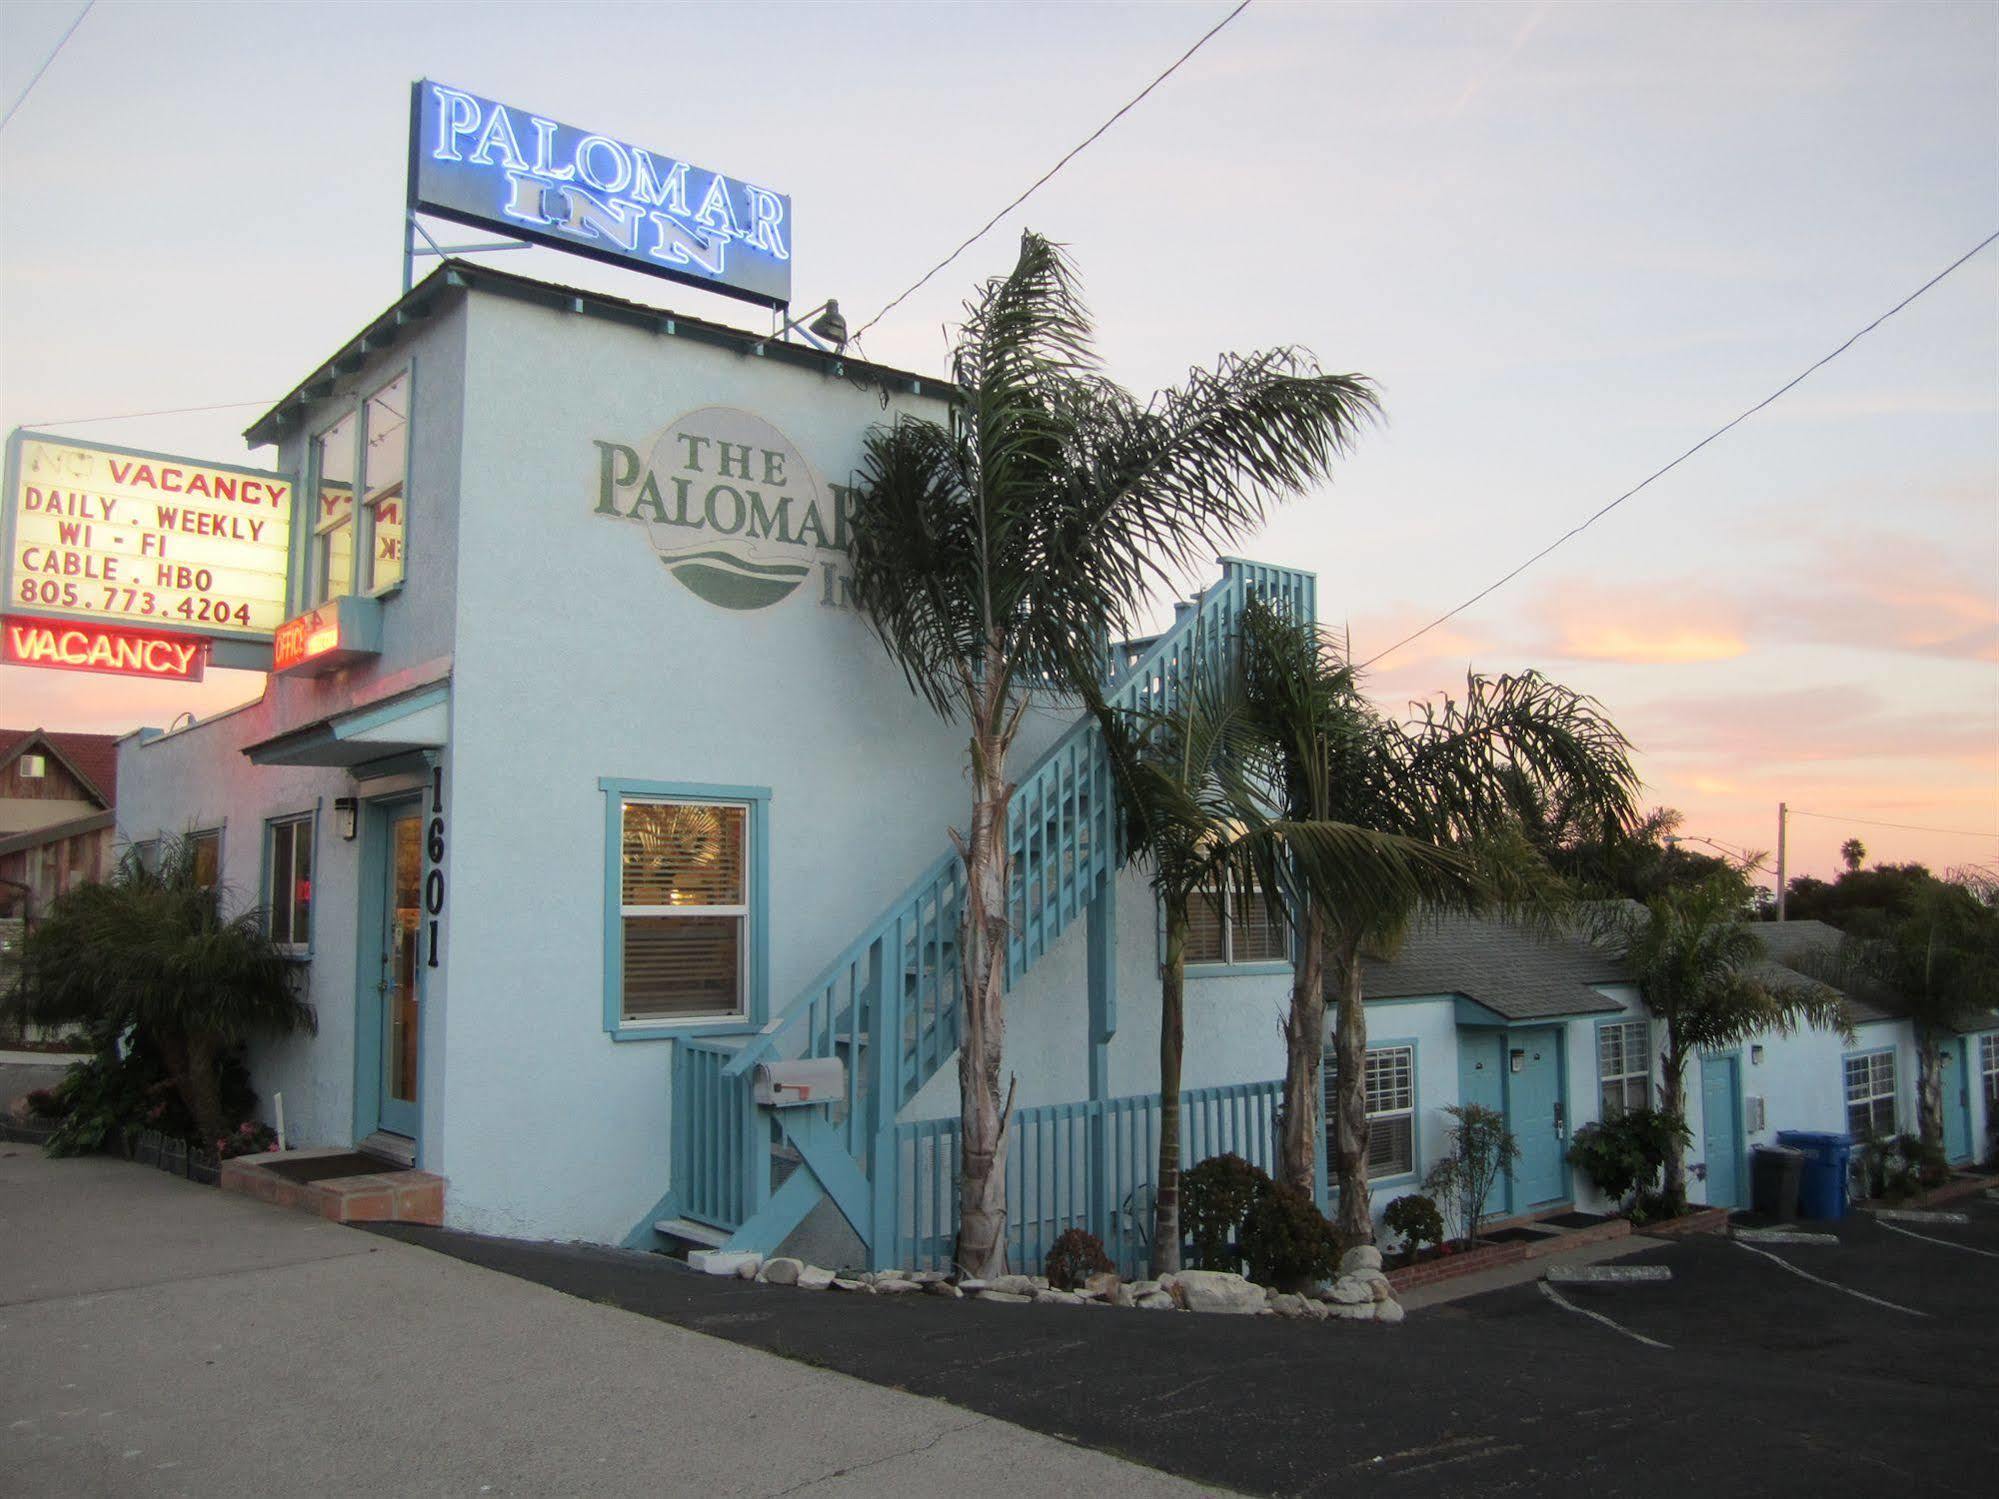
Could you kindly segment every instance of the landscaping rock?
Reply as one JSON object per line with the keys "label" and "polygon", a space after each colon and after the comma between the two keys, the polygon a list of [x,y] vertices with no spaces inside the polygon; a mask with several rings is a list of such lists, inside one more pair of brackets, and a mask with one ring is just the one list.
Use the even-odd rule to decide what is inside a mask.
{"label": "landscaping rock", "polygon": [[1386,1300],[1376,1305],[1374,1312],[1374,1320],[1381,1323],[1394,1324],[1402,1322],[1406,1315],[1405,1309],[1396,1301]]}
{"label": "landscaping rock", "polygon": [[799,1289],[815,1291],[830,1288],[835,1278],[833,1272],[819,1267],[808,1266],[799,1273],[795,1283]]}
{"label": "landscaping rock", "polygon": [[1136,1305],[1136,1298],[1131,1287],[1120,1283],[1113,1294],[1111,1304],[1121,1308],[1130,1308]]}
{"label": "landscaping rock", "polygon": [[992,1278],[989,1282],[989,1289],[1011,1295],[1030,1297],[1039,1288],[1029,1276],[1014,1274],[1005,1274]]}
{"label": "landscaping rock", "polygon": [[838,1291],[850,1293],[863,1293],[872,1289],[859,1279],[836,1277],[831,1283],[831,1288]]}
{"label": "landscaping rock", "polygon": [[1140,1297],[1163,1290],[1160,1280],[1152,1279],[1142,1279],[1127,1283],[1129,1288],[1135,1297]]}
{"label": "landscaping rock", "polygon": [[754,1276],[763,1264],[763,1255],[754,1252],[707,1249],[694,1251],[688,1255],[687,1262],[692,1269],[716,1276],[738,1276],[746,1263],[750,1268],[749,1275]]}
{"label": "landscaping rock", "polygon": [[946,1280],[941,1279],[924,1283],[925,1293],[949,1299],[962,1299],[965,1293],[957,1286]]}
{"label": "landscaping rock", "polygon": [[739,1279],[750,1281],[757,1281],[762,1267],[761,1256],[756,1256],[751,1260],[746,1262],[738,1267],[736,1274]]}
{"label": "landscaping rock", "polygon": [[1377,1315],[1377,1305],[1371,1300],[1357,1304],[1329,1304],[1329,1312],[1332,1317],[1348,1320],[1373,1320]]}
{"label": "landscaping rock", "polygon": [[944,1272],[936,1270],[921,1270],[908,1273],[907,1278],[921,1285],[926,1285],[943,1281],[948,1278]]}
{"label": "landscaping rock", "polygon": [[875,1295],[921,1294],[925,1287],[912,1280],[899,1278],[890,1280],[877,1280],[873,1288]]}
{"label": "landscaping rock", "polygon": [[1171,1295],[1179,1305],[1190,1311],[1226,1314],[1255,1314],[1264,1308],[1263,1288],[1241,1276],[1226,1271],[1181,1271],[1173,1280]]}
{"label": "landscaping rock", "polygon": [[872,1277],[873,1282],[878,1285],[885,1281],[903,1280],[910,1278],[909,1273],[900,1269],[886,1269],[874,1273]]}
{"label": "landscaping rock", "polygon": [[973,1295],[988,1288],[988,1282],[978,1278],[967,1278],[957,1282],[958,1289],[965,1295]]}
{"label": "landscaping rock", "polygon": [[1340,1270],[1344,1275],[1364,1270],[1380,1271],[1383,1262],[1380,1251],[1372,1245],[1361,1245],[1348,1250],[1343,1256],[1340,1263]]}
{"label": "landscaping rock", "polygon": [[1122,1283],[1121,1277],[1114,1271],[1092,1273],[1086,1277],[1081,1289],[1088,1293],[1106,1298],[1114,1297],[1115,1293]]}
{"label": "landscaping rock", "polygon": [[1026,1304],[1035,1299],[1030,1295],[988,1288],[977,1293],[976,1300],[1017,1304]]}
{"label": "landscaping rock", "polygon": [[1384,1276],[1364,1282],[1370,1289],[1376,1304],[1392,1303],[1395,1299],[1392,1285]]}
{"label": "landscaping rock", "polygon": [[781,1285],[795,1284],[800,1274],[806,1267],[802,1261],[787,1257],[778,1257],[765,1262],[758,1278],[768,1284]]}
{"label": "landscaping rock", "polygon": [[1307,1297],[1301,1297],[1304,1315],[1311,1320],[1325,1320],[1333,1314],[1333,1308],[1325,1302]]}
{"label": "landscaping rock", "polygon": [[1137,1308],[1157,1310],[1177,1310],[1177,1304],[1171,1294],[1161,1291],[1153,1291],[1136,1297],[1134,1303]]}
{"label": "landscaping rock", "polygon": [[1308,1315],[1306,1309],[1308,1305],[1307,1299],[1301,1295],[1285,1293],[1278,1293],[1270,1298],[1268,1305],[1270,1310],[1277,1314],[1290,1317],[1302,1317]]}
{"label": "landscaping rock", "polygon": [[1329,1286],[1322,1299],[1340,1306],[1371,1304],[1374,1299],[1372,1288],[1369,1284],[1352,1275],[1342,1275]]}
{"label": "landscaping rock", "polygon": [[1038,1290],[1032,1300],[1038,1304],[1083,1306],[1085,1299],[1076,1293],[1049,1288]]}

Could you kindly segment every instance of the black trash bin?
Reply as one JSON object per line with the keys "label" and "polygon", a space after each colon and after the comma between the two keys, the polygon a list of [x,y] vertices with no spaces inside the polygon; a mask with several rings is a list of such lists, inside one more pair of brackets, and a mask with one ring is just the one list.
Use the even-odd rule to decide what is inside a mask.
{"label": "black trash bin", "polygon": [[1752,1149],[1752,1204],[1755,1211],[1783,1222],[1795,1221],[1798,1215],[1802,1177],[1805,1160],[1803,1151],[1787,1146],[1759,1146]]}

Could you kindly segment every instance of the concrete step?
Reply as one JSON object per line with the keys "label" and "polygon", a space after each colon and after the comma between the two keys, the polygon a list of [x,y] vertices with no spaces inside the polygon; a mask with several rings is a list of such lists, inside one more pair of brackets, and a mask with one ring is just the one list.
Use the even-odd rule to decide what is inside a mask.
{"label": "concrete step", "polygon": [[727,1231],[684,1218],[660,1219],[653,1225],[655,1232],[668,1239],[677,1240],[690,1247],[711,1249],[717,1248],[726,1242],[730,1235]]}

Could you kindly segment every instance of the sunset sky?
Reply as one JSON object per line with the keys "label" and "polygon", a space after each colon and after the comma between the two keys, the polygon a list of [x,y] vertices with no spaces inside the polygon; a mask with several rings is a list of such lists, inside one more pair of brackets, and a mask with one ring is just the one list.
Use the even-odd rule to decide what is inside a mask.
{"label": "sunset sky", "polygon": [[[1243,553],[1318,571],[1322,613],[1364,661],[1481,588],[1818,359],[1999,227],[1999,6],[1302,6],[1260,0],[1034,198],[865,337],[868,358],[941,372],[948,324],[976,277],[1005,269],[1022,225],[1068,243],[1081,267],[1111,376],[1148,391],[1221,350],[1292,341],[1379,382],[1387,415],[1326,490],[1289,505]],[[1227,11],[1227,6],[130,5],[100,0],[0,138],[0,423],[240,462],[258,408],[61,426],[70,419],[279,397],[397,296],[408,85],[428,75],[790,192],[801,307],[835,294],[857,327],[1091,131]],[[1999,246],[1993,246],[1809,380],[1468,612],[1374,665],[1370,686],[1387,704],[1530,664],[1599,698],[1637,743],[1649,801],[1683,810],[1687,834],[1771,850],[1780,799],[1809,814],[1792,821],[1792,871],[1830,875],[1849,835],[1880,859],[1999,864],[1999,341]],[[254,697],[262,678],[218,671],[199,689],[0,667],[0,723],[119,731]],[[496,257],[498,266],[762,329],[758,311],[542,249]],[[0,100],[13,101],[81,5],[18,0],[0,9]]]}

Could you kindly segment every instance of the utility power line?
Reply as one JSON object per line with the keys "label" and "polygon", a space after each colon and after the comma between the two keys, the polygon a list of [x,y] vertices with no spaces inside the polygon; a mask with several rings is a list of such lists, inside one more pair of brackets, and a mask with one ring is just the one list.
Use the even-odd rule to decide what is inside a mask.
{"label": "utility power line", "polygon": [[909,287],[893,299],[849,337],[855,342],[891,311],[948,266],[1037,190],[1055,176],[1076,156],[1092,144],[1184,64],[1203,46],[1247,9],[1252,0],[1243,0],[1143,89],[1124,104],[1090,135],[1063,155],[1051,168]]}
{"label": "utility power line", "polygon": [[4,130],[39,81],[94,5],[95,0],[86,0],[85,4],[20,93],[0,118],[0,130]]}
{"label": "utility power line", "polygon": [[1482,601],[1688,459],[1801,384],[1806,378],[1850,349],[1858,341],[1934,287],[1999,238],[1999,231],[1995,231],[1805,370],[1577,524],[1485,588],[1361,664],[1361,670],[1376,663]]}
{"label": "utility power line", "polygon": [[276,398],[257,400],[94,416],[79,418],[31,422],[23,424],[31,428],[75,425],[182,414],[202,413],[249,407],[268,407],[276,404]]}
{"label": "utility power line", "polygon": [[1808,811],[1792,807],[1788,810],[1790,816],[1802,816],[1866,826],[1970,837],[1999,838],[1999,832],[1909,824]]}

